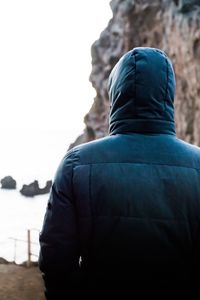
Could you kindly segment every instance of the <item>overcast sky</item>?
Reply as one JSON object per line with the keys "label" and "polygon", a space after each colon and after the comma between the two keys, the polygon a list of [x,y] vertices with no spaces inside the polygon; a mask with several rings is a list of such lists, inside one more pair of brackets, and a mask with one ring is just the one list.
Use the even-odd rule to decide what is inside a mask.
{"label": "overcast sky", "polygon": [[71,128],[75,135],[83,129],[83,118],[91,106],[95,93],[88,80],[91,70],[90,46],[98,38],[100,33],[106,26],[112,15],[108,0],[78,0],[74,1],[60,0],[0,0],[0,128],[31,129],[67,129]]}

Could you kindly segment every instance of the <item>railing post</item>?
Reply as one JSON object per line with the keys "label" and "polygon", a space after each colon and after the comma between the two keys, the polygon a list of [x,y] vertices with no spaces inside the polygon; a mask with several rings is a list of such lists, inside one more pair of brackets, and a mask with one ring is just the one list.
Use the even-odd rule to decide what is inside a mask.
{"label": "railing post", "polygon": [[18,240],[14,239],[14,263],[16,263],[16,247],[17,241]]}
{"label": "railing post", "polygon": [[27,252],[28,256],[27,263],[27,267],[30,267],[31,263],[31,233],[29,228],[27,231],[27,246],[28,254]]}

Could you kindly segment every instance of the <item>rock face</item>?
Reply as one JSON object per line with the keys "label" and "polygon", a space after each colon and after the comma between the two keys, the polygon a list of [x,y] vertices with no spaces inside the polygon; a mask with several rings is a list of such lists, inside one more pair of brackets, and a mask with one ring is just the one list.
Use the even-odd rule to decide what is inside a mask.
{"label": "rock face", "polygon": [[175,103],[175,113],[177,136],[187,141],[200,145],[200,83],[200,0],[112,0],[110,4],[113,13],[113,17],[110,21],[107,27],[101,34],[100,38],[93,45],[91,50],[92,54],[92,69],[90,80],[93,86],[96,90],[97,95],[91,108],[85,118],[85,122],[86,126],[83,134],[71,146],[102,137],[108,134],[109,103],[107,89],[107,81],[111,70],[121,56],[126,52],[134,47],[142,46],[147,47],[155,47],[164,50],[169,56],[173,63],[175,71],[177,83],[177,89]]}
{"label": "rock face", "polygon": [[0,264],[9,264],[9,262],[5,259],[1,257],[0,258]]}
{"label": "rock face", "polygon": [[44,194],[49,193],[51,188],[52,182],[51,180],[46,182],[46,186],[44,188],[40,188],[37,180],[36,180],[28,185],[23,185],[22,189],[20,191],[21,194],[28,197],[32,197],[38,195],[40,195]]}
{"label": "rock face", "polygon": [[7,176],[2,179],[1,180],[1,188],[4,189],[16,189],[16,182],[11,176]]}

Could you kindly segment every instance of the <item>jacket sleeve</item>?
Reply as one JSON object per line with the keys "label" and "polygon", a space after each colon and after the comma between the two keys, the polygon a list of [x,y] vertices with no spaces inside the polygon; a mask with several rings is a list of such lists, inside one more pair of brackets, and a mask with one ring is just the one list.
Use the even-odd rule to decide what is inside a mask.
{"label": "jacket sleeve", "polygon": [[47,299],[61,299],[61,295],[65,295],[66,291],[71,289],[78,284],[79,262],[80,253],[79,248],[79,244],[75,206],[73,196],[72,180],[73,168],[73,151],[69,151],[62,161],[57,171],[52,187],[47,207],[42,230],[40,234],[40,244],[39,267],[42,272],[46,290],[45,293]]}

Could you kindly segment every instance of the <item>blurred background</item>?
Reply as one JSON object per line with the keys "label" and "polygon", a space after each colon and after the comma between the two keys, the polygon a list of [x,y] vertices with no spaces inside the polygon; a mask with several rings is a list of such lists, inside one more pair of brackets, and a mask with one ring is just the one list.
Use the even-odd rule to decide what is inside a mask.
{"label": "blurred background", "polygon": [[[59,164],[70,145],[84,130],[84,117],[92,105],[96,92],[89,81],[90,74],[92,67],[91,46],[95,40],[99,38],[102,29],[106,27],[108,22],[112,15],[108,0],[63,1],[65,0],[42,0],[29,1],[25,0],[10,0],[6,1],[0,0],[0,156],[0,262],[0,299],[31,299],[38,300],[40,296],[35,294],[35,287],[41,284],[37,274],[32,272],[26,275],[6,262],[14,262],[20,264],[37,261],[39,252],[38,235],[41,229],[47,203],[49,189],[43,190],[47,180],[52,180]],[[23,295],[24,276],[27,282],[29,294]],[[22,185],[30,185],[28,192],[21,193]],[[16,274],[16,281],[12,282],[10,273]],[[9,291],[9,282],[12,287],[15,291]],[[36,278],[33,282],[27,278],[29,277]],[[5,276],[9,276],[8,281]],[[21,293],[17,298],[17,293]],[[35,180],[38,184],[34,185]]]}
{"label": "blurred background", "polygon": [[[0,299],[42,299],[42,285],[39,272],[31,271],[30,278],[36,278],[35,284],[28,280],[30,294],[25,296],[21,294],[16,298],[10,294],[8,298],[2,280],[6,280],[6,274],[16,272],[17,281],[11,285],[17,288],[22,275],[9,262],[13,261],[18,264],[31,265],[31,262],[36,262],[38,257],[38,234],[41,229],[51,184],[58,165],[67,150],[75,145],[103,137],[108,134],[109,101],[107,91],[107,81],[112,68],[123,54],[134,47],[155,47],[164,50],[172,60],[174,66],[177,84],[175,104],[175,113],[177,136],[188,142],[200,145],[200,0],[111,0],[87,0],[83,1],[45,0],[28,1],[24,0],[0,0],[0,166],[0,258],[0,275],[5,274],[0,281]],[[40,294],[34,295],[34,290],[30,289],[36,285],[40,285]]]}
{"label": "blurred background", "polygon": [[[33,1],[22,0],[16,1],[0,1],[0,101],[0,179],[10,175],[16,182],[16,190],[12,191],[5,189],[0,189],[0,255],[9,260],[14,260],[14,250],[11,246],[13,242],[9,237],[17,237],[22,239],[26,237],[26,228],[36,228],[40,229],[48,196],[47,195],[30,198],[25,197],[18,192],[24,184],[29,184],[36,179],[42,188],[48,180],[52,180],[55,172],[60,161],[66,152],[69,146],[84,129],[84,117],[92,104],[95,92],[89,80],[91,69],[91,45],[99,36],[101,31],[107,24],[112,15],[108,0],[64,1],[39,0]],[[18,242],[16,260],[19,264],[27,258],[19,249],[22,245]]]}

